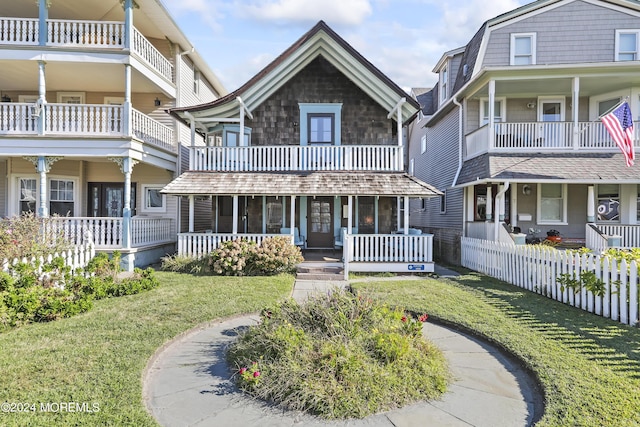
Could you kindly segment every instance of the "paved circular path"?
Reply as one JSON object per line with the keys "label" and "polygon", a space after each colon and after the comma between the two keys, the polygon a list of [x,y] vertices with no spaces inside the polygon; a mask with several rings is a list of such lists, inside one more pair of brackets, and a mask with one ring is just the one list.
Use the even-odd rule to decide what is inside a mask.
{"label": "paved circular path", "polygon": [[169,343],[150,361],[144,376],[143,392],[146,406],[160,424],[167,427],[192,426],[254,427],[307,426],[399,427],[422,426],[464,426],[511,427],[531,425],[541,413],[541,397],[535,390],[535,383],[519,366],[496,349],[474,338],[445,327],[428,322],[424,326],[424,334],[443,351],[448,360],[455,379],[441,400],[417,403],[403,408],[374,415],[361,420],[327,421],[301,413],[282,410],[251,399],[235,388],[225,361],[225,348],[236,339],[238,329],[253,324],[258,320],[256,316],[243,316],[214,323],[192,330]]}

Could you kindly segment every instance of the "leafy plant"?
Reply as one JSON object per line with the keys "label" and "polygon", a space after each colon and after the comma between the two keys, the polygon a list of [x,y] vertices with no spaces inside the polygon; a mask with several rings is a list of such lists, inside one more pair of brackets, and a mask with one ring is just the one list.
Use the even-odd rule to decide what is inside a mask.
{"label": "leafy plant", "polygon": [[176,254],[176,255],[167,256],[161,258],[161,269],[164,271],[178,272],[182,273],[199,274],[204,272],[204,262],[200,259],[195,259],[189,256]]}
{"label": "leafy plant", "polygon": [[249,261],[255,274],[270,275],[294,272],[297,264],[301,263],[304,259],[301,252],[300,248],[292,244],[290,238],[279,236],[268,238],[263,240],[260,246],[252,250],[253,254]]}
{"label": "leafy plant", "polygon": [[606,291],[606,283],[597,277],[595,271],[584,270],[578,275],[576,272],[572,273],[563,273],[556,279],[561,285],[561,290],[563,293],[565,289],[570,289],[576,294],[580,292],[583,288],[597,296],[604,296]]}

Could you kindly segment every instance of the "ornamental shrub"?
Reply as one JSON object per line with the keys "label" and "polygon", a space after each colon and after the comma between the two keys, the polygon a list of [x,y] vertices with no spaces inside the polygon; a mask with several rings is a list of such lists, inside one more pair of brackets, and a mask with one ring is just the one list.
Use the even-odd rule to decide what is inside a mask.
{"label": "ornamental shrub", "polygon": [[228,276],[244,276],[250,273],[247,262],[252,256],[256,243],[245,239],[237,239],[235,240],[222,242],[217,249],[210,253],[208,259],[207,263],[210,269],[214,274]]}
{"label": "ornamental shrub", "polygon": [[236,382],[241,389],[256,397],[288,409],[305,411],[327,418],[361,418],[378,412],[395,408],[420,400],[438,398],[446,389],[450,376],[443,353],[422,337],[422,323],[429,317],[423,314],[417,321],[402,310],[379,304],[367,298],[336,290],[326,295],[316,296],[301,305],[291,299],[262,311],[260,323],[245,330],[230,348],[227,355],[230,366],[234,369]]}
{"label": "ornamental shrub", "polygon": [[54,225],[55,218],[41,218],[37,217],[32,213],[25,213],[20,216],[15,216],[10,218],[0,219],[0,261],[4,259],[12,260],[16,258],[20,259],[44,256],[55,253],[60,253],[73,247],[61,234],[55,232],[56,228]]}
{"label": "ornamental shrub", "polygon": [[255,274],[264,275],[273,275],[281,273],[290,273],[295,271],[296,265],[304,261],[300,248],[292,244],[290,238],[279,236],[264,239],[259,247],[255,248],[253,255],[250,259],[251,269]]}

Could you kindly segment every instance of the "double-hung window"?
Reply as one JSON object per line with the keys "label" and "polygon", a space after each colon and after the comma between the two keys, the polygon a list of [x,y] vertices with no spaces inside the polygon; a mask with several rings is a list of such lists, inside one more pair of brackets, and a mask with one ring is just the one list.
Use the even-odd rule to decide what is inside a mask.
{"label": "double-hung window", "polygon": [[639,42],[640,30],[616,30],[616,39],[615,43],[616,47],[615,58],[616,61],[635,61],[639,59]]}
{"label": "double-hung window", "polygon": [[308,141],[309,145],[333,145],[335,138],[334,130],[335,114],[331,113],[311,113],[307,115],[308,121]]}
{"label": "double-hung window", "polygon": [[546,183],[542,184],[539,184],[538,193],[538,223],[543,224],[566,223],[567,213],[567,188],[566,184],[554,183]]}
{"label": "double-hung window", "polygon": [[448,98],[448,78],[449,80],[448,71],[448,67],[446,66],[439,72],[439,85],[440,99],[440,103],[445,102]]}
{"label": "double-hung window", "polygon": [[516,33],[511,34],[510,53],[510,65],[532,65],[536,64],[536,33]]}
{"label": "double-hung window", "polygon": [[50,205],[49,209],[51,215],[68,216],[74,216],[74,183],[72,180],[56,179],[51,179],[49,183],[50,187],[49,196],[50,194]]}
{"label": "double-hung window", "polygon": [[[506,98],[495,98],[494,101],[494,123],[502,122],[505,120],[506,110]],[[488,124],[489,120],[489,100],[485,98],[481,99],[480,108],[480,122],[481,126]]]}
{"label": "double-hung window", "polygon": [[37,198],[37,180],[34,178],[19,178],[19,185],[20,186],[19,193],[19,203],[20,207],[19,212],[21,214],[30,212],[34,213],[36,212]]}

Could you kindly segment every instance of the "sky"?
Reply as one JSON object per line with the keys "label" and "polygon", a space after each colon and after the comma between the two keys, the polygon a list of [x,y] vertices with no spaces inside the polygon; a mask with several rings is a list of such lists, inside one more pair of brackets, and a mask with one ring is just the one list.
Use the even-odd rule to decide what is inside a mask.
{"label": "sky", "polygon": [[398,85],[407,91],[414,87],[433,87],[438,77],[431,71],[444,52],[464,46],[486,20],[530,2],[532,0],[162,0],[180,27],[229,92],[235,90],[268,64],[316,24],[319,20],[323,20],[344,39]]}

